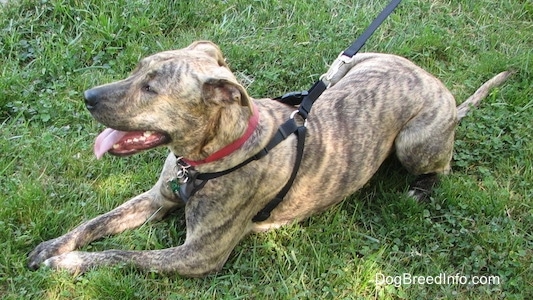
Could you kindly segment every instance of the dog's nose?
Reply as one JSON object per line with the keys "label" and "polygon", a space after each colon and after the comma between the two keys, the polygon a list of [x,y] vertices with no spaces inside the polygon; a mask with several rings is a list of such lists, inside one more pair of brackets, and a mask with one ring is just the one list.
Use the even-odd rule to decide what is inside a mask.
{"label": "dog's nose", "polygon": [[88,110],[94,110],[97,105],[99,101],[99,93],[94,89],[89,89],[84,92],[85,103]]}

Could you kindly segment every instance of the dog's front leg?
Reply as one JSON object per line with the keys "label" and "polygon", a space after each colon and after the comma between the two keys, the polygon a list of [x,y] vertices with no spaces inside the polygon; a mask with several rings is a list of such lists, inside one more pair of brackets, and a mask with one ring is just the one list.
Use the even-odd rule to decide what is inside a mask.
{"label": "dog's front leg", "polygon": [[[74,251],[51,257],[44,261],[45,265],[55,269],[63,269],[73,273],[83,272],[91,268],[100,266],[129,265],[142,270],[170,273],[177,273],[185,276],[198,277],[217,271],[223,266],[234,247],[252,228],[252,217],[258,209],[253,201],[249,201],[250,196],[247,189],[222,189],[227,186],[227,180],[219,184],[208,184],[191,199],[187,203],[185,210],[187,232],[184,244],[180,246],[161,250],[133,251],[111,250],[99,252],[86,252]],[[230,178],[229,182],[237,182]]]}
{"label": "dog's front leg", "polygon": [[220,215],[208,211],[208,216],[201,216],[198,221],[195,215],[200,215],[198,211],[186,210],[187,215],[187,238],[182,246],[159,250],[134,251],[112,250],[97,252],[88,252],[74,251],[51,257],[45,260],[43,264],[51,268],[65,270],[75,274],[84,272],[89,269],[102,266],[129,265],[142,270],[169,273],[177,273],[184,276],[199,277],[220,270],[238,241],[251,229],[246,224],[252,224],[247,218],[249,214],[243,216],[227,215]]}
{"label": "dog's front leg", "polygon": [[80,225],[71,231],[64,235],[54,239],[40,243],[29,255],[28,267],[32,269],[37,269],[45,260],[74,250],[92,241],[104,236],[116,234],[128,229],[137,227],[141,225],[149,219],[159,219],[171,209],[175,204],[169,201],[165,201],[158,191],[157,185],[151,190],[136,197],[107,213],[99,216]]}
{"label": "dog's front leg", "polygon": [[195,243],[186,243],[181,246],[159,250],[132,251],[116,250],[109,250],[98,252],[89,252],[73,251],[47,259],[43,264],[51,268],[56,269],[65,270],[73,274],[79,274],[96,267],[121,265],[130,266],[143,270],[164,273],[176,273],[183,276],[194,277],[201,277],[213,272],[220,270],[226,261],[232,249],[223,250],[212,245],[199,245]]}

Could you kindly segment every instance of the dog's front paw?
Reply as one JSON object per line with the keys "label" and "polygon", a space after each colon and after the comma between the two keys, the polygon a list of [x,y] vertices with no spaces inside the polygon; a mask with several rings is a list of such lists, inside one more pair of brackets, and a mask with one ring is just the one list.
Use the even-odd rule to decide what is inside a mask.
{"label": "dog's front paw", "polygon": [[39,244],[28,256],[28,267],[33,270],[38,269],[43,262],[50,258],[73,250],[73,248],[68,241],[65,241],[65,238],[59,237],[58,238],[46,241]]}
{"label": "dog's front paw", "polygon": [[41,264],[52,269],[59,270],[64,270],[72,274],[78,274],[83,273],[90,267],[89,260],[84,257],[84,252],[73,251],[71,252],[51,257],[46,260]]}

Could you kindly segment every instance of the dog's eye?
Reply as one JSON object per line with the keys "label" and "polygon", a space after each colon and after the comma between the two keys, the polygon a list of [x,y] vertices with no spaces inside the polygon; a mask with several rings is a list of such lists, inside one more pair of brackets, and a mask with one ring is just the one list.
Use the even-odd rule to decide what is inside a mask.
{"label": "dog's eye", "polygon": [[148,84],[147,84],[143,86],[142,89],[145,92],[152,93],[156,93],[152,86],[151,86]]}

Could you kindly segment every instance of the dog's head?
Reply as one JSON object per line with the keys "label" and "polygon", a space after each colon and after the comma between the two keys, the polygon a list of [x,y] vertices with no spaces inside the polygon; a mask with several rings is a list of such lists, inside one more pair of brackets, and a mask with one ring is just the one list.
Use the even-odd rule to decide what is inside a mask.
{"label": "dog's head", "polygon": [[109,128],[99,135],[95,144],[95,155],[100,158],[106,152],[116,155],[129,155],[161,145],[168,145],[176,155],[187,155],[192,158],[199,158],[219,143],[230,142],[243,131],[252,112],[251,100],[245,90],[238,82],[227,66],[219,47],[208,41],[198,41],[183,49],[163,52],[142,59],[130,76],[123,80],[93,88],[85,91],[85,103],[94,118]]}

